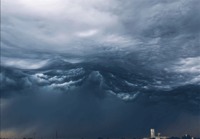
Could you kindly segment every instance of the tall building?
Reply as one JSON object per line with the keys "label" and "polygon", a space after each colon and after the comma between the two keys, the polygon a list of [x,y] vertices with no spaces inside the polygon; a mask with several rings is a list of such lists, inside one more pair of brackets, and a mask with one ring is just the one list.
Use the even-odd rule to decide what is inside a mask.
{"label": "tall building", "polygon": [[159,132],[157,136],[156,137],[155,130],[156,129],[150,129],[150,137],[146,137],[142,139],[167,139],[169,138],[165,136],[161,136],[161,134]]}
{"label": "tall building", "polygon": [[155,138],[155,129],[150,129],[150,136],[151,138]]}

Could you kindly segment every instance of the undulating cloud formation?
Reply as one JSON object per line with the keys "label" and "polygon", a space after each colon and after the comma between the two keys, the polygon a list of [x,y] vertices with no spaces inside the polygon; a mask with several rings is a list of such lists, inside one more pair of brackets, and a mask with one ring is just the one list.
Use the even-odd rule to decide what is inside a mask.
{"label": "undulating cloud formation", "polygon": [[134,137],[140,137],[147,136],[150,128],[155,128],[165,134],[179,136],[188,133],[200,137],[199,129],[200,125],[200,16],[200,0],[127,0],[123,1],[117,0],[16,0],[1,0],[1,71],[0,75],[1,83],[1,135],[7,137],[21,137],[25,136],[48,137],[55,137],[56,133],[61,137]]}

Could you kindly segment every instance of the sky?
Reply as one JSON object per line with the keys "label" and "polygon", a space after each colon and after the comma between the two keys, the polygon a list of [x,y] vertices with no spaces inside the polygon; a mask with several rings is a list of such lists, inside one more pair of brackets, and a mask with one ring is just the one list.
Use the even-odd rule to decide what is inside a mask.
{"label": "sky", "polygon": [[199,128],[200,124],[200,16],[200,0],[150,0],[128,0],[124,1],[116,0],[14,0],[1,0],[1,71],[0,75],[1,83],[1,134],[8,137],[19,136],[25,136],[50,137],[55,136],[56,130],[60,136],[71,137],[124,137],[138,137],[149,136],[149,129],[154,128],[163,134],[180,136],[189,133],[195,136],[200,136]]}

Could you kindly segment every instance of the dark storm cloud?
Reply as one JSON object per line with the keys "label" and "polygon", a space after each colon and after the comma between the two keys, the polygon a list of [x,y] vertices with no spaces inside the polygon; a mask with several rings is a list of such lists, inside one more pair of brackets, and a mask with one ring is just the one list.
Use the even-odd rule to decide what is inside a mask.
{"label": "dark storm cloud", "polygon": [[[2,0],[1,47],[1,71],[2,121],[2,133],[8,135],[29,135],[37,132],[38,136],[43,135],[52,136],[57,129],[60,134],[73,137],[88,136],[92,137],[103,136],[142,136],[148,133],[149,128],[155,127],[168,134],[181,134],[187,131],[195,135],[199,135],[198,129],[199,125],[199,111],[200,59],[200,17],[199,0],[176,0],[172,1],[166,0],[154,0],[150,1],[142,0],[129,0],[125,1],[111,0],[97,0],[93,1],[87,0],[41,0],[14,0]],[[188,127],[183,126],[184,122]]]}
{"label": "dark storm cloud", "polygon": [[[58,62],[48,65],[46,69],[28,70],[15,69],[8,67],[4,67],[1,74],[1,78],[3,83],[1,87],[1,95],[3,99],[2,108],[2,122],[3,133],[11,132],[21,136],[26,135],[30,136],[35,132],[39,136],[55,136],[56,129],[61,136],[77,137],[84,136],[88,137],[107,136],[142,136],[148,133],[149,128],[154,127],[165,133],[175,134],[180,133],[186,130],[192,134],[198,134],[198,127],[199,123],[194,120],[199,120],[197,116],[199,113],[199,95],[197,91],[200,86],[191,86],[179,87],[175,89],[166,91],[162,89],[158,90],[154,89],[148,89],[137,96],[130,94],[128,86],[124,87],[127,83],[122,81],[122,78],[129,79],[115,70],[103,67],[98,67],[94,66],[90,67],[92,63],[90,64],[80,65],[84,68],[79,68],[80,64],[75,65],[61,62],[55,69],[55,64],[60,63]],[[178,121],[180,116],[184,119],[192,118],[194,121],[185,122],[188,126],[185,128],[179,128],[173,132],[167,127],[174,128],[178,125],[182,126],[182,122]],[[112,88],[106,87],[109,82],[113,82]],[[113,72],[111,76],[107,76],[109,72]],[[152,83],[146,79],[147,85]],[[111,94],[107,89],[115,91]],[[142,80],[142,76],[136,79]],[[133,85],[131,82],[127,85]],[[132,89],[136,89],[135,85]],[[96,68],[100,71],[95,71]]]}
{"label": "dark storm cloud", "polygon": [[[60,136],[81,137],[79,136],[87,137],[108,136],[112,137],[127,136],[141,136],[148,135],[148,128],[154,127],[163,133],[171,135],[181,135],[184,130],[194,135],[198,134],[198,117],[192,114],[188,115],[178,107],[170,104],[162,103],[149,107],[133,103],[127,103],[108,95],[105,99],[101,99],[92,95],[90,89],[89,93],[85,90],[84,92],[80,91],[86,88],[82,88],[81,90],[75,90],[79,92],[72,92],[69,94],[60,94],[60,92],[54,91],[38,90],[33,92],[30,90],[26,90],[33,95],[13,97],[3,110],[2,119],[6,119],[2,123],[3,131],[12,131],[18,133],[19,136],[26,135],[31,136],[35,132],[39,138],[41,136],[55,137],[56,129]],[[186,115],[179,124],[179,117]],[[170,129],[173,128],[174,130],[169,132],[165,131]],[[183,120],[187,127],[182,125]],[[177,124],[181,127],[176,128]],[[193,122],[187,119],[193,119]]]}
{"label": "dark storm cloud", "polygon": [[[180,108],[183,106],[178,106],[179,102],[166,103],[166,101],[160,102],[158,106],[154,104],[141,105],[139,100],[133,103],[127,103],[108,94],[102,90],[99,90],[98,87],[93,87],[87,85],[73,90],[64,92],[58,89],[34,87],[16,91],[22,95],[15,95],[10,99],[3,99],[3,103],[5,103],[2,108],[2,124],[3,132],[9,131],[16,132],[19,136],[26,135],[31,136],[35,132],[38,137],[43,136],[55,136],[56,129],[60,135],[74,137],[81,136],[85,137],[110,136],[116,137],[121,136],[143,136],[144,134],[148,135],[148,128],[154,127],[165,133],[168,126],[169,127],[174,128],[173,124],[182,126],[182,122],[176,122],[180,115],[184,116],[185,112],[184,108]],[[192,134],[197,134],[198,127],[198,123],[189,121],[184,123],[189,126],[185,127],[179,128],[173,132],[168,132],[168,133],[177,135],[177,132],[186,131]],[[188,115],[183,119],[193,118],[195,121],[199,119],[193,114]],[[103,98],[98,95],[98,91],[100,91],[101,95],[105,94]],[[147,102],[148,103],[148,99],[144,98],[140,98]],[[151,107],[146,105],[151,105]],[[155,103],[158,103],[156,100]]]}

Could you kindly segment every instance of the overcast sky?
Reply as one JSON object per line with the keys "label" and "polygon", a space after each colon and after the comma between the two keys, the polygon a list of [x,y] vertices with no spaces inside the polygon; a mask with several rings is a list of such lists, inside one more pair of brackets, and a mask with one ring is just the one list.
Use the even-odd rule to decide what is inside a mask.
{"label": "overcast sky", "polygon": [[157,0],[148,1],[144,0],[129,0],[125,1],[113,0],[97,0],[93,1],[89,0],[30,0],[2,0],[1,19],[1,34],[2,64],[5,65],[23,68],[38,68],[45,64],[46,60],[62,56],[70,56],[75,55],[75,61],[80,60],[91,55],[94,57],[99,54],[110,53],[116,53],[117,57],[119,52],[122,58],[128,55],[133,55],[140,58],[136,59],[141,63],[144,63],[158,67],[164,68],[178,72],[186,72],[195,73],[199,72],[200,45],[200,15],[199,0],[176,0],[172,1],[166,0],[161,1]]}
{"label": "overcast sky", "polygon": [[[194,113],[198,112],[199,100],[199,96],[198,92],[200,81],[200,0],[84,0],[1,0],[1,67],[6,68],[0,73],[1,81],[5,81],[3,87],[4,91],[2,95],[4,98],[1,105],[5,114],[1,117],[8,118],[6,122],[3,123],[4,133],[13,135],[17,132],[22,131],[26,128],[22,135],[29,134],[34,130],[37,132],[48,125],[53,127],[44,131],[46,135],[58,128],[61,130],[65,129],[70,132],[67,136],[82,135],[91,135],[95,136],[99,133],[107,135],[132,135],[130,130],[135,130],[135,134],[139,136],[148,132],[146,129],[156,125],[156,114],[161,115],[159,122],[164,122],[157,127],[168,133],[172,132],[171,127],[183,126],[183,121],[187,119],[187,124],[193,134],[197,135],[198,125],[194,123],[199,119],[198,114],[190,115],[190,108]],[[125,76],[120,70],[147,77],[151,80],[145,80],[144,84],[147,82],[156,88],[168,89],[188,85],[194,85],[198,89],[185,88],[181,88],[183,93],[186,89],[185,95],[175,95],[173,93],[157,96],[157,94],[153,97],[156,101],[167,100],[166,104],[164,103],[144,109],[147,106],[133,103],[126,103],[120,100],[130,100],[135,99],[138,93],[131,94],[125,93],[111,93],[121,99],[114,98],[109,96],[99,99],[98,92],[96,92],[98,97],[91,95],[91,90],[95,92],[93,86],[96,82],[103,86],[103,81],[114,79],[116,73],[116,78],[125,80],[127,84],[134,86],[134,82],[130,83],[129,75]],[[78,76],[79,71],[84,72],[84,76],[88,73],[88,78],[82,88],[79,88],[72,91],[76,95],[70,94],[64,97],[60,94],[55,97],[53,93],[57,93],[61,91],[52,90],[52,86],[60,88],[78,83],[82,79],[74,81],[64,82],[68,75],[74,73]],[[60,63],[48,67],[47,65],[55,59],[61,59],[72,64],[80,64],[77,69],[60,69]],[[162,121],[165,111],[169,111],[171,116]],[[26,99],[20,95],[28,92],[36,95],[28,95]],[[179,135],[188,130],[184,128],[176,131]],[[144,116],[153,110],[155,112],[148,118]],[[56,72],[48,75],[44,74],[49,70]],[[22,115],[13,116],[16,111],[20,111]],[[30,114],[32,109],[35,113],[40,112],[40,117],[36,114]],[[120,128],[128,124],[129,130]],[[80,124],[86,129],[76,129]],[[143,121],[147,121],[148,125],[145,129]],[[90,92],[83,96],[79,92]],[[174,108],[171,104],[176,104],[182,102]],[[62,113],[65,108],[71,110]],[[140,123],[141,127],[132,126]],[[94,65],[85,66],[87,62]],[[109,126],[118,128],[110,130]],[[62,71],[62,74],[56,70],[54,68]],[[182,103],[183,100],[188,102],[185,104]],[[112,73],[112,77],[104,76],[109,75]],[[75,105],[72,109],[69,105]],[[62,124],[61,128],[56,124]],[[194,110],[190,107],[195,105]],[[121,114],[131,112],[127,115]],[[103,120],[106,124],[99,122]],[[147,101],[145,98],[140,101]],[[43,102],[47,97],[47,101]],[[35,104],[35,100],[39,101]],[[182,109],[178,109],[183,105]],[[62,126],[63,119],[65,121]],[[62,115],[59,120],[59,115]],[[152,83],[154,80],[156,84]],[[54,108],[53,111],[50,106]]]}
{"label": "overcast sky", "polygon": [[177,0],[171,1],[165,0],[161,1],[155,0],[151,1],[141,0],[130,0],[126,1],[112,0],[97,0],[93,1],[89,0],[42,0],[44,1],[38,0],[33,1],[31,0],[2,0],[2,36],[3,50],[6,50],[12,47],[30,50],[40,50],[57,52],[76,53],[84,53],[97,50],[104,47],[108,49],[120,50],[129,47],[131,50],[138,49],[138,47],[151,47],[148,45],[154,45],[158,47],[166,47],[159,44],[165,45],[166,41],[171,40],[168,47],[179,47],[179,49],[188,45],[185,40],[190,40],[191,47],[197,47],[199,40],[199,24],[200,20],[199,15],[199,0]]}

